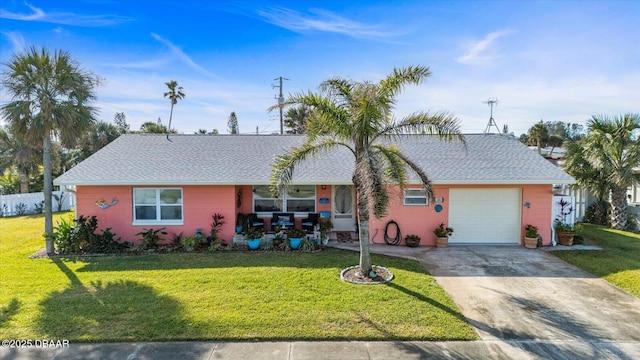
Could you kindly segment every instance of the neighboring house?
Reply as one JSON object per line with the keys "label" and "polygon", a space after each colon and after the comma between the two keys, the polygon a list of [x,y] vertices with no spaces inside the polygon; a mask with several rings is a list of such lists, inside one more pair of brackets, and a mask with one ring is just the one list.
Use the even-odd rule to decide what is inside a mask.
{"label": "neighboring house", "polygon": [[[173,135],[145,134],[127,134],[120,137],[55,180],[55,185],[76,187],[77,215],[97,216],[100,228],[111,227],[123,240],[132,241],[142,229],[166,227],[169,233],[194,234],[199,227],[207,234],[213,213],[222,213],[227,221],[220,234],[227,242],[233,237],[236,213],[256,213],[265,219],[265,226],[268,230],[273,212],[295,212],[297,228],[308,213],[328,213],[336,231],[355,231],[357,220],[352,178],[354,162],[353,155],[346,149],[338,149],[301,164],[294,175],[292,185],[281,199],[273,199],[269,190],[269,182],[275,157],[304,142],[304,137],[297,135]],[[403,235],[416,234],[422,238],[421,245],[435,245],[434,228],[442,222],[455,229],[449,244],[521,244],[525,225],[530,224],[538,226],[545,245],[550,243],[552,222],[553,184],[572,184],[574,179],[515,139],[507,136],[474,134],[466,136],[466,147],[458,142],[446,142],[429,135],[398,137],[397,144],[407,156],[424,169],[432,181],[436,199],[435,203],[428,201],[416,178],[411,176],[407,189],[391,186],[389,215],[383,219],[373,220],[370,225],[372,240],[382,244],[386,224],[391,220],[397,222]]]}

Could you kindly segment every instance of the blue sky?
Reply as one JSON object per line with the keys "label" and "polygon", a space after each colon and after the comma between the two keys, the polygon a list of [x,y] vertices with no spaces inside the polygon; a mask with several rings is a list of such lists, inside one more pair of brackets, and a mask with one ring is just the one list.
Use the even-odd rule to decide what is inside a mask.
{"label": "blue sky", "polygon": [[[166,81],[177,80],[187,96],[175,106],[172,127],[189,134],[201,128],[226,133],[229,114],[235,110],[242,133],[279,131],[279,115],[266,109],[275,103],[274,79],[280,76],[290,79],[284,82],[284,93],[314,91],[323,80],[337,76],[358,80],[378,81],[396,67],[428,65],[434,74],[421,86],[409,86],[399,98],[395,113],[399,117],[415,111],[449,111],[459,117],[465,133],[484,132],[490,111],[485,101],[494,97],[500,100],[493,114],[500,129],[505,124],[518,136],[539,120],[583,123],[592,115],[640,112],[640,31],[636,28],[640,13],[640,1],[213,1],[132,1],[88,0],[84,1],[4,0],[0,6],[0,62],[9,63],[11,56],[32,46],[66,50],[85,68],[105,79],[97,91],[98,119],[112,122],[115,112],[124,112],[132,129],[138,129],[143,122],[161,120],[168,124],[170,103],[163,95]],[[0,93],[2,104],[9,100],[7,93]]]}

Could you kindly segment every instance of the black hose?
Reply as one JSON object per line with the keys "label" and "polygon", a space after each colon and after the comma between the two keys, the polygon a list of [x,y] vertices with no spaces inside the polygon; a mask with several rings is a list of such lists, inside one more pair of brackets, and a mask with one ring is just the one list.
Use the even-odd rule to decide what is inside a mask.
{"label": "black hose", "polygon": [[[398,245],[400,242],[402,238],[401,233],[399,226],[395,221],[392,220],[387,223],[385,227],[384,238],[385,242],[389,245]],[[396,229],[396,235],[393,239],[388,236],[388,229],[391,224],[395,225]]]}

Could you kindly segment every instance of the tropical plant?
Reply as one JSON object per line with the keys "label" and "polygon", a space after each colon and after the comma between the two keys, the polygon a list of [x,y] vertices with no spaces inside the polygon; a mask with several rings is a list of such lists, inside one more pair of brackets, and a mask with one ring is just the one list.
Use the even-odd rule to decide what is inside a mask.
{"label": "tropical plant", "polygon": [[87,217],[81,216],[74,220],[66,220],[63,218],[59,221],[52,237],[58,251],[61,254],[94,253],[112,253],[122,251],[127,247],[127,243],[122,243],[109,228],[104,229],[100,234],[98,231],[98,221],[96,216]]}
{"label": "tropical plant", "polygon": [[140,132],[145,133],[152,133],[156,134],[173,133],[171,134],[178,132],[174,129],[175,130],[169,130],[166,126],[162,124],[160,119],[158,119],[158,121],[154,123],[155,122],[146,122],[142,124],[140,128]]}
{"label": "tropical plant", "polygon": [[407,234],[405,238],[405,244],[410,247],[415,247],[419,246],[420,240],[421,240],[420,236],[413,234]]}
{"label": "tropical plant", "polygon": [[170,117],[169,122],[167,129],[169,131],[171,130],[171,126],[173,110],[174,106],[177,102],[185,97],[182,86],[178,86],[177,81],[173,80],[169,80],[171,81],[165,83],[169,90],[168,92],[165,92],[163,96],[169,98],[171,105]]}
{"label": "tropical plant", "polygon": [[188,251],[193,251],[196,245],[197,241],[195,237],[189,236],[187,236],[182,239],[182,244],[185,250]]}
{"label": "tropical plant", "polygon": [[245,237],[247,240],[258,239],[262,238],[262,237],[264,234],[264,230],[256,228],[248,228],[244,233]]}
{"label": "tropical plant", "polygon": [[8,169],[13,169],[17,172],[20,183],[20,193],[29,193],[29,179],[31,175],[38,174],[39,159],[43,159],[41,153],[32,145],[27,142],[23,136],[12,134],[10,128],[0,128],[0,171],[4,172]]}
{"label": "tropical plant", "polygon": [[441,223],[439,226],[434,229],[434,233],[436,236],[437,237],[446,237],[450,236],[453,232],[453,228],[447,227],[443,224],[445,223]]}
{"label": "tropical plant", "polygon": [[541,154],[541,148],[544,142],[546,142],[549,136],[548,127],[546,126],[541,119],[540,122],[537,123],[529,129],[529,133],[528,135],[529,141],[533,143],[537,148],[538,154]]}
{"label": "tropical plant", "polygon": [[313,115],[308,123],[305,143],[293,149],[287,154],[276,158],[271,179],[272,191],[276,197],[290,184],[297,166],[309,158],[338,147],[345,147],[353,154],[355,162],[353,180],[357,196],[358,217],[360,241],[360,268],[364,273],[373,275],[369,246],[369,232],[370,208],[377,219],[385,215],[389,204],[387,186],[391,181],[405,186],[407,180],[406,173],[407,167],[417,174],[427,191],[428,197],[434,201],[434,197],[430,182],[425,172],[401,152],[397,146],[387,144],[387,140],[397,140],[399,135],[428,133],[443,139],[464,141],[456,118],[447,113],[416,112],[401,119],[395,119],[392,114],[398,96],[407,84],[421,84],[431,73],[428,67],[417,66],[393,70],[391,74],[377,83],[356,81],[339,78],[334,78],[324,81],[320,86],[320,93],[300,93],[292,95],[285,101],[284,106],[305,105],[312,108]]}
{"label": "tropical plant", "polygon": [[[8,65],[9,70],[3,79],[2,84],[12,100],[3,105],[1,110],[13,133],[24,137],[25,141],[33,146],[42,146],[44,173],[45,225],[45,233],[53,233],[52,198],[53,189],[52,178],[51,150],[52,136],[57,136],[69,149],[94,120],[96,110],[88,104],[95,98],[94,88],[99,82],[96,76],[80,67],[66,51],[58,51],[52,54],[44,48],[39,50],[32,46],[28,51],[14,55]],[[54,249],[52,239],[47,237],[46,246],[47,253],[53,253]]]}
{"label": "tropical plant", "polygon": [[225,224],[224,217],[221,213],[216,213],[212,215],[212,222],[210,226],[210,234],[211,240],[212,242],[216,242],[219,240],[218,236],[219,232],[224,224]]}
{"label": "tropical plant", "polygon": [[289,239],[294,238],[303,238],[306,236],[306,232],[305,230],[293,228],[294,229],[290,229],[286,230],[287,235]]}
{"label": "tropical plant", "polygon": [[557,219],[554,225],[554,229],[558,232],[570,232],[574,231],[574,229],[573,225],[567,223]]}
{"label": "tropical plant", "polygon": [[638,139],[640,127],[640,115],[628,113],[624,115],[615,117],[603,116],[593,116],[588,122],[588,132],[586,137],[576,142],[571,142],[567,147],[567,155],[564,169],[577,180],[580,185],[590,190],[600,202],[610,199],[611,209],[611,227],[621,230],[626,228],[628,216],[626,197],[627,188],[634,183],[640,182],[640,173],[637,168],[640,163],[640,143]]}
{"label": "tropical plant", "polygon": [[538,236],[538,229],[536,226],[529,224],[527,224],[525,228],[525,237],[532,238],[537,238]]}
{"label": "tropical plant", "polygon": [[333,226],[332,222],[328,220],[323,220],[318,223],[318,226],[321,240],[326,238],[328,234],[329,231]]}
{"label": "tropical plant", "polygon": [[311,108],[310,107],[303,105],[298,106],[289,108],[285,115],[283,120],[284,126],[287,130],[285,132],[288,134],[302,134],[306,133],[307,126],[307,122],[311,115]]}
{"label": "tropical plant", "polygon": [[153,228],[147,229],[142,229],[144,230],[135,234],[137,236],[141,236],[141,243],[142,247],[146,249],[150,249],[157,248],[158,244],[162,239],[159,235],[165,235],[169,234],[163,230],[167,229],[165,227],[155,230]]}

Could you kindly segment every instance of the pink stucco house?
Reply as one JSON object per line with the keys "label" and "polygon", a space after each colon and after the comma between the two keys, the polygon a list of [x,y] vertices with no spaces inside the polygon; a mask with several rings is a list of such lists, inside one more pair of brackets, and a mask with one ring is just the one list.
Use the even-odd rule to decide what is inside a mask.
{"label": "pink stucco house", "polygon": [[[127,134],[120,137],[55,180],[54,184],[66,187],[76,186],[76,215],[97,216],[101,228],[111,227],[123,240],[135,241],[141,229],[166,227],[169,233],[194,234],[199,227],[208,233],[212,213],[222,213],[227,221],[220,235],[229,241],[232,237],[237,213],[255,213],[264,220],[268,230],[273,212],[291,212],[295,214],[296,226],[310,213],[321,213],[330,217],[336,231],[352,231],[356,229],[355,198],[352,184],[353,158],[347,151],[338,150],[304,163],[294,175],[293,186],[279,199],[272,198],[268,189],[271,167],[275,157],[304,142],[304,137],[295,135],[172,135],[144,134]],[[409,158],[422,167],[432,180],[437,200],[432,203],[425,196],[416,179],[407,188],[391,187],[391,205],[388,217],[372,221],[370,228],[373,242],[382,243],[385,225],[391,220],[397,222],[403,234],[417,234],[422,238],[421,246],[435,245],[434,228],[442,222],[455,229],[449,244],[521,244],[525,225],[530,224],[538,226],[545,245],[551,242],[553,185],[575,183],[574,179],[512,137],[492,134],[466,134],[466,148],[460,144],[443,142],[429,135],[399,137],[397,144]]]}

